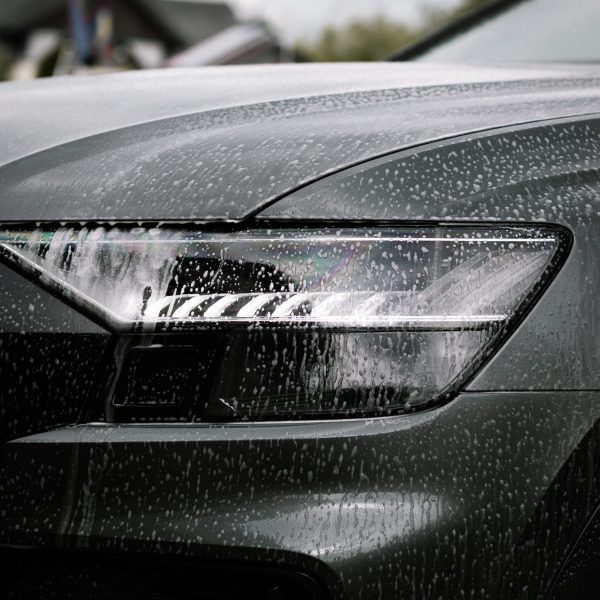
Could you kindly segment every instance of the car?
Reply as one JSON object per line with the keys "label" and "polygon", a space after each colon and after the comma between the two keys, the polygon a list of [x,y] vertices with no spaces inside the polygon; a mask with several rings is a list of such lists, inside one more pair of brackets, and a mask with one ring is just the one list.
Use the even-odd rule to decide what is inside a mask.
{"label": "car", "polygon": [[595,31],[600,18],[600,6],[593,0],[582,0],[570,5],[559,0],[489,0],[479,3],[474,1],[472,9],[395,53],[391,60],[448,63],[478,63],[499,64],[519,62],[568,63],[596,63],[600,61],[600,43]]}
{"label": "car", "polygon": [[168,598],[405,599],[595,599],[599,582],[600,469],[600,343],[598,242],[600,238],[600,70],[592,65],[476,67],[383,63],[202,68],[70,77],[0,85],[0,297],[0,432],[0,533],[4,595],[9,598],[164,599]]}

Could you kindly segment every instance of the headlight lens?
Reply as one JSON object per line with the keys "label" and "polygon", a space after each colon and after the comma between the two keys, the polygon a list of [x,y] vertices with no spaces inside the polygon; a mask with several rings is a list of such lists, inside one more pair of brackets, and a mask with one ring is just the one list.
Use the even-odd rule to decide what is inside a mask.
{"label": "headlight lens", "polygon": [[[0,242],[5,258],[119,333],[134,338],[136,332],[158,336],[180,332],[192,346],[205,343],[216,331],[224,339],[222,355],[209,370],[215,371],[210,394],[192,385],[197,397],[185,418],[220,419],[251,419],[386,414],[423,405],[450,392],[519,313],[527,309],[537,292],[549,279],[559,261],[562,236],[557,229],[546,227],[412,227],[312,229],[259,229],[225,233],[166,228],[116,227],[62,227],[54,229],[4,229]],[[152,386],[147,386],[145,404],[151,404]]]}

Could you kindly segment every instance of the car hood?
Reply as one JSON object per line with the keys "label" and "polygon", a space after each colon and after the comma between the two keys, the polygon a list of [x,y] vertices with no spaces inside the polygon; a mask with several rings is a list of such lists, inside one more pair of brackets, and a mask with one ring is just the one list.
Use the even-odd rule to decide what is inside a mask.
{"label": "car hood", "polygon": [[66,78],[0,85],[0,126],[4,138],[0,150],[0,221],[96,220],[241,222],[295,189],[331,173],[376,156],[436,140],[514,124],[600,112],[600,69],[593,67],[465,67],[383,63],[371,64],[221,67]]}

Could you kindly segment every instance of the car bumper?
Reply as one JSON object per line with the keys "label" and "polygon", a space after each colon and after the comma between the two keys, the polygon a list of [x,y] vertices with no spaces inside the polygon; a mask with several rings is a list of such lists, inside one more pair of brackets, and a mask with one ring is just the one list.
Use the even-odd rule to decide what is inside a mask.
{"label": "car bumper", "polygon": [[[82,425],[18,439],[5,445],[0,462],[1,541],[16,546],[109,553],[115,556],[162,557],[199,563],[273,565],[312,577],[332,597],[370,598],[451,596],[466,588],[496,593],[520,576],[524,561],[536,560],[535,549],[547,510],[569,510],[576,522],[571,528],[573,537],[592,509],[594,490],[579,490],[580,498],[566,499],[558,493],[574,462],[585,469],[586,444],[600,415],[599,392],[490,392],[463,394],[444,407],[421,414],[363,420],[223,425]],[[545,556],[546,566],[531,573],[539,587],[550,581],[568,541],[561,529],[554,557]]]}

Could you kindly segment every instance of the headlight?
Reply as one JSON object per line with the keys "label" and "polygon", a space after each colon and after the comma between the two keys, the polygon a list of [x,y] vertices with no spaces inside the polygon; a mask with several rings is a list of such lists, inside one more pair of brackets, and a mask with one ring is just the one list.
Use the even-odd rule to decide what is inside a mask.
{"label": "headlight", "polygon": [[[204,420],[383,415],[427,405],[452,393],[531,303],[555,271],[565,246],[563,232],[551,227],[480,227],[474,226],[295,229],[258,229],[229,233],[117,226],[44,229],[5,229],[0,240],[4,258],[133,343],[121,375],[132,380],[118,387],[114,403],[149,407],[158,404],[187,407],[180,418]],[[158,354],[173,344],[181,361],[157,360]],[[163,374],[163,383],[140,385],[138,380],[155,376]]]}

